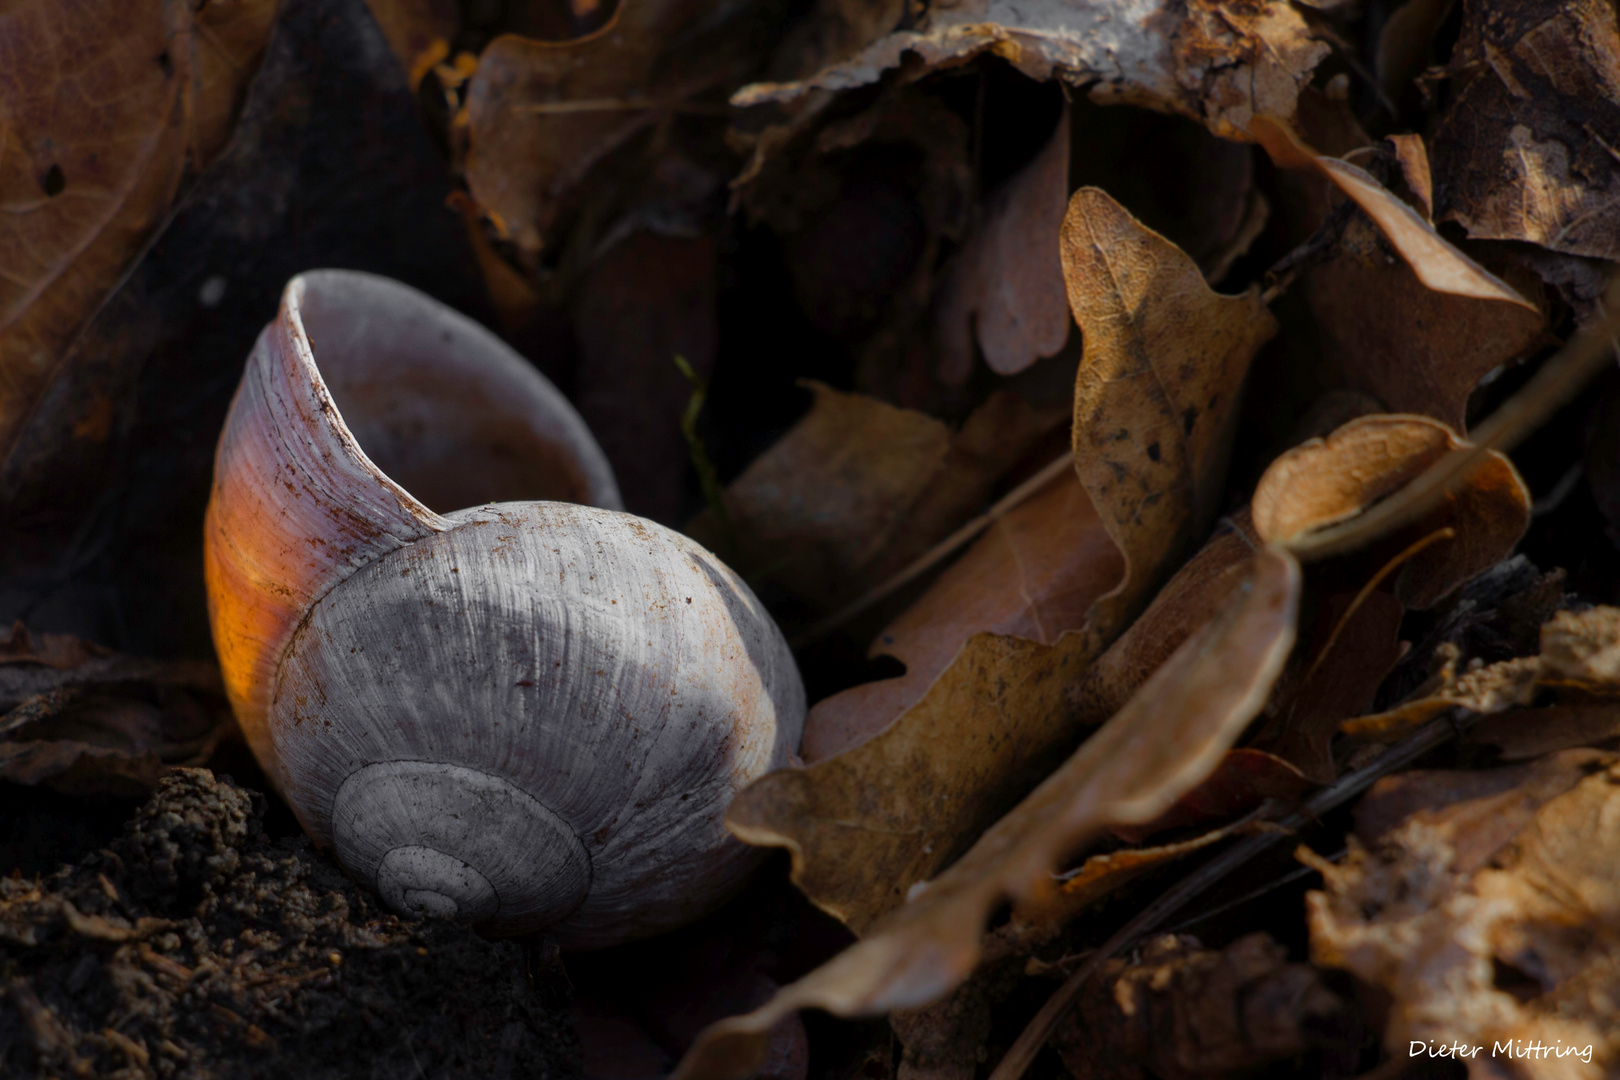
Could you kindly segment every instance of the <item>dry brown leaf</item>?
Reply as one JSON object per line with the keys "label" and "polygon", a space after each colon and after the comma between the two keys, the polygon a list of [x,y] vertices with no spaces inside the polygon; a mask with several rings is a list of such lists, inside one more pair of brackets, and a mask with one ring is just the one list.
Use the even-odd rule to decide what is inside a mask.
{"label": "dry brown leaf", "polygon": [[[1313,531],[1349,519],[1407,484],[1452,450],[1468,445],[1444,424],[1421,416],[1375,415],[1355,419],[1324,439],[1313,439],[1281,455],[1262,477],[1251,502],[1255,530],[1266,543],[1286,544]],[[1394,552],[1442,527],[1454,527],[1456,537],[1434,543],[1412,556],[1395,576],[1395,596],[1409,607],[1428,609],[1465,581],[1507,557],[1529,525],[1530,493],[1506,456],[1492,451],[1428,514],[1396,534],[1390,542]]]}
{"label": "dry brown leaf", "polygon": [[171,205],[189,165],[200,169],[221,147],[249,78],[257,66],[276,4],[269,0],[213,4],[193,18],[192,4],[149,0],[118,5],[111,11],[41,0],[8,5],[0,17],[0,187],[0,438],[0,461],[10,454],[27,417],[54,374],[75,332],[105,298]]}
{"label": "dry brown leaf", "polygon": [[1100,724],[1118,711],[1136,690],[1196,628],[1207,622],[1249,571],[1249,563],[1260,542],[1254,533],[1247,507],[1229,519],[1224,519],[1209,540],[1159,591],[1149,606],[1083,675],[1069,695],[1081,723]]}
{"label": "dry brown leaf", "polygon": [[1061,350],[1068,339],[1071,320],[1057,239],[1067,206],[1070,147],[1070,114],[1066,106],[1047,145],[1028,165],[989,196],[982,225],[968,242],[936,302],[935,333],[940,349],[939,375],[949,385],[962,385],[972,373],[976,341],[989,368],[1000,375],[1012,375]]}
{"label": "dry brown leaf", "polygon": [[209,751],[233,726],[217,667],[211,662],[163,661],[128,657],[68,634],[31,634],[20,622],[0,638],[0,779],[16,784],[42,784],[71,794],[129,796],[148,794],[170,762],[189,761]]}
{"label": "dry brown leaf", "polygon": [[1404,652],[1398,633],[1407,608],[1389,593],[1374,591],[1361,598],[1346,594],[1330,597],[1320,606],[1317,622],[1318,640],[1305,655],[1310,657],[1303,683],[1287,695],[1286,707],[1273,728],[1256,739],[1254,745],[1263,746],[1295,765],[1310,780],[1320,784],[1330,783],[1339,776],[1330,745],[1342,721],[1368,710],[1380,685]]}
{"label": "dry brown leaf", "polygon": [[1002,57],[1032,79],[1059,79],[1085,88],[1099,101],[1145,105],[1189,116],[1223,137],[1245,138],[1251,117],[1268,112],[1291,118],[1299,94],[1328,48],[1311,37],[1305,20],[1292,5],[1266,0],[1236,8],[1209,0],[1193,0],[1185,5],[1152,2],[1126,15],[1108,0],[1042,0],[1036,3],[1014,3],[1009,0],[954,0],[929,6],[914,27],[873,41],[858,55],[796,82],[752,84],[735,94],[733,103],[745,106],[770,101],[789,102],[818,90],[840,91],[874,83],[909,55],[920,59],[922,71],[956,64],[986,51]]}
{"label": "dry brown leaf", "polygon": [[1291,805],[1315,784],[1301,770],[1282,757],[1253,747],[1228,750],[1212,773],[1159,817],[1143,824],[1116,827],[1111,831],[1128,842],[1139,843],[1147,838],[1172,829],[1234,819],[1253,810],[1268,799],[1277,799]]}
{"label": "dry brown leaf", "polygon": [[[1103,192],[1086,188],[1072,198],[1063,234],[1065,276],[1085,345],[1075,391],[1075,466],[1106,535],[1127,561],[1118,585],[1091,605],[1081,632],[1059,635],[1052,646],[1024,638],[980,632],[967,639],[948,666],[882,735],[804,772],[770,775],[740,795],[733,808],[752,842],[788,846],[800,853],[794,879],[813,901],[859,929],[900,903],[909,884],[931,877],[1017,798],[1072,744],[1077,729],[1066,703],[1066,689],[1131,616],[1212,511],[1224,473],[1225,448],[1240,386],[1251,358],[1276,327],[1256,292],[1229,298],[1210,291],[1194,263],[1176,247],[1140,225]],[[895,701],[881,700],[880,715],[893,715]]]}
{"label": "dry brown leaf", "polygon": [[[1461,430],[1468,395],[1486,373],[1520,355],[1539,338],[1544,326],[1543,312],[1518,291],[1447,242],[1423,216],[1353,164],[1316,155],[1281,125],[1262,117],[1255,122],[1254,132],[1279,165],[1311,170],[1333,183],[1363,210],[1376,230],[1358,219],[1347,226],[1332,259],[1311,272],[1308,299],[1330,347],[1330,359],[1348,386],[1374,395],[1391,411],[1429,414]],[[1410,139],[1395,151],[1408,187],[1426,210],[1428,193],[1427,159]],[[1523,289],[1539,290],[1539,282],[1525,272],[1514,278]],[[1400,264],[1390,261],[1385,244],[1402,256]]]}
{"label": "dry brown leaf", "polygon": [[1472,741],[1498,747],[1503,762],[1525,761],[1572,748],[1609,743],[1620,737],[1620,708],[1610,705],[1556,706],[1534,709],[1522,709],[1486,718],[1475,725],[1469,736]]}
{"label": "dry brown leaf", "polygon": [[1544,684],[1577,688],[1584,691],[1609,695],[1620,693],[1620,608],[1600,606],[1578,612],[1560,611],[1541,628],[1541,680]]}
{"label": "dry brown leaf", "polygon": [[667,116],[690,95],[720,85],[732,76],[738,58],[727,48],[697,47],[680,37],[724,8],[713,0],[631,0],[618,6],[607,25],[582,38],[558,42],[533,40],[513,35],[498,36],[485,50],[467,89],[465,173],[473,198],[500,223],[520,251],[531,262],[537,259],[571,191],[594,165],[625,142]]}
{"label": "dry brown leaf", "polygon": [[724,498],[729,536],[710,510],[699,515],[686,527],[689,534],[727,557],[752,583],[772,583],[818,614],[838,609],[897,571],[980,509],[996,481],[1065,418],[1064,413],[1030,406],[1016,394],[998,391],[953,433],[943,423],[924,414],[811,382],[814,400],[810,411],[781,439],[758,458],[727,488]]}
{"label": "dry brown leaf", "polygon": [[923,696],[976,633],[987,632],[1052,646],[1065,633],[1082,630],[1094,601],[1119,583],[1123,566],[1118,551],[1072,471],[996,521],[912,606],[882,632],[871,653],[892,656],[907,666],[903,676],[855,686],[818,703],[807,718],[802,753],[807,762],[820,761],[848,750],[885,729]]}
{"label": "dry brown leaf", "polygon": [[[978,962],[985,921],[1000,901],[1039,906],[1054,890],[1052,870],[1104,827],[1152,820],[1205,777],[1263,703],[1292,646],[1300,570],[1289,556],[1268,552],[1256,561],[1255,576],[1216,619],[1191,638],[1114,718],[941,876],[913,892],[905,905],[874,926],[861,942],[778,994],[766,1007],[707,1028],[676,1071],[677,1080],[718,1080],[747,1076],[758,1066],[770,1028],[797,1008],[818,1007],[847,1017],[927,1004],[966,979]],[[813,797],[833,786],[806,784],[807,771],[776,774],[778,797]],[[750,822],[734,808],[732,824],[746,838]],[[838,771],[848,755],[819,766],[824,775]],[[823,820],[828,829],[848,827],[835,816]],[[845,767],[844,780],[865,783]]]}
{"label": "dry brown leaf", "polygon": [[1449,66],[1457,88],[1431,144],[1442,219],[1459,221],[1475,239],[1525,240],[1564,253],[1614,259],[1620,256],[1620,42],[1615,5],[1604,0],[1464,0],[1462,30]]}
{"label": "dry brown leaf", "polygon": [[1118,588],[1100,601],[1091,616],[1091,626],[1110,639],[1132,618],[1161,575],[1209,525],[1216,509],[1237,413],[1236,398],[1255,353],[1277,330],[1256,289],[1237,297],[1214,294],[1185,253],[1138,223],[1101,189],[1084,188],[1073,195],[1060,238],[1070,302],[1084,335],[1084,356],[1076,378],[1074,444],[1077,471],[1126,560],[1126,573]]}
{"label": "dry brown leaf", "polygon": [[[1391,1056],[1406,1060],[1409,1044],[1462,1042],[1485,1050],[1465,1061],[1472,1077],[1577,1078],[1611,1075],[1620,1052],[1620,1029],[1614,1028],[1611,1002],[1620,998],[1620,889],[1616,880],[1620,851],[1613,822],[1620,808],[1620,779],[1607,756],[1590,751],[1568,751],[1527,767],[1502,771],[1514,782],[1503,791],[1481,794],[1469,790],[1481,774],[1409,774],[1399,782],[1409,787],[1427,781],[1429,798],[1404,797],[1408,804],[1429,805],[1384,834],[1373,852],[1356,843],[1340,865],[1301,853],[1325,877],[1325,891],[1307,894],[1313,958],[1318,964],[1346,968],[1391,997],[1383,1040]],[[1550,1053],[1524,1050],[1531,1045],[1556,1048]]]}
{"label": "dry brown leaf", "polygon": [[1146,943],[1138,960],[1112,959],[1090,980],[1079,1001],[1053,1034],[1052,1043],[1074,1080],[1137,1080],[1147,1074],[1172,1080],[1245,1074],[1280,1059],[1295,1057],[1314,1047],[1348,1009],[1309,965],[1287,963],[1287,950],[1262,932],[1245,936],[1220,951],[1205,951],[1195,937],[1168,934]]}

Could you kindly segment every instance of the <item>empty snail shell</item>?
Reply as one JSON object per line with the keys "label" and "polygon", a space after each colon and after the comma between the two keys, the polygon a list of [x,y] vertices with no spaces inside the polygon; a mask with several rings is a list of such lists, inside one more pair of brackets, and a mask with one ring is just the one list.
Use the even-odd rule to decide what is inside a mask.
{"label": "empty snail shell", "polygon": [[210,619],[229,697],[251,747],[310,835],[399,911],[464,917],[507,934],[548,927],[566,948],[598,947],[669,928],[712,908],[739,884],[755,855],[725,832],[721,819],[737,789],[790,760],[803,727],[804,689],[781,633],[746,585],[706,549],[666,528],[622,512],[610,467],[579,416],[542,376],[479,326],[403,285],[359,272],[315,271],[293,279],[251,354],[219,444],[205,536]]}

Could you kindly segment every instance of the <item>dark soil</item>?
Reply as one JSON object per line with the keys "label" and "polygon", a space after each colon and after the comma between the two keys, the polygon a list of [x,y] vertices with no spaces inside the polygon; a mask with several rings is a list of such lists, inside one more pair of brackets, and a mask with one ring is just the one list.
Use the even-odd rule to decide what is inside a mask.
{"label": "dark soil", "polygon": [[565,1016],[544,1005],[529,982],[523,948],[511,942],[488,942],[463,926],[437,921],[407,922],[384,912],[302,837],[273,840],[263,831],[264,798],[204,769],[178,769],[167,775],[114,843],[48,876],[0,880],[0,1076],[176,1077],[421,1078],[473,1076],[561,1080],[579,1075],[576,1042]]}

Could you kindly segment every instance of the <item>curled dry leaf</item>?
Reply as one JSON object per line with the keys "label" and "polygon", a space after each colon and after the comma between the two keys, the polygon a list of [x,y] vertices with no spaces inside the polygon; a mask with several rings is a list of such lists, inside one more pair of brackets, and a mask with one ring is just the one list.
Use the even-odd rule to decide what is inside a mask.
{"label": "curled dry leaf", "polygon": [[[1512,783],[1501,792],[1468,792],[1480,774],[1462,774],[1463,798],[1456,798],[1459,774],[1408,774],[1405,785],[1427,779],[1431,797],[1406,801],[1429,805],[1384,834],[1372,851],[1355,842],[1340,865],[1304,855],[1324,876],[1325,890],[1306,897],[1314,961],[1347,969],[1390,996],[1383,1042],[1391,1055],[1405,1060],[1409,1043],[1444,1042],[1509,1048],[1494,1057],[1481,1053],[1466,1060],[1471,1078],[1610,1076],[1620,1055],[1620,1035],[1613,1023],[1611,1002],[1620,997],[1620,911],[1616,910],[1620,839],[1612,823],[1620,810],[1620,777],[1606,756],[1590,751],[1568,751],[1528,767],[1506,770]],[[1556,1047],[1552,1054],[1525,1050],[1533,1045]]]}
{"label": "curled dry leaf", "polygon": [[1057,239],[1067,206],[1070,147],[1070,113],[1065,106],[1052,136],[1036,158],[989,196],[984,221],[968,242],[936,302],[935,331],[940,350],[940,377],[949,384],[962,385],[972,372],[976,341],[990,370],[1002,375],[1012,375],[1061,350],[1068,339],[1071,320]]}
{"label": "curled dry leaf", "polygon": [[[1238,391],[1251,359],[1276,326],[1255,291],[1238,297],[1217,296],[1185,253],[1137,222],[1102,191],[1086,188],[1073,197],[1063,231],[1064,266],[1071,304],[1085,337],[1075,394],[1074,449],[1077,473],[1097,519],[1086,542],[1094,553],[1110,540],[1125,563],[1114,587],[1090,603],[1081,626],[1047,627],[1031,616],[1041,608],[1016,592],[1026,579],[1005,536],[984,538],[970,562],[994,573],[980,581],[993,616],[1017,630],[1033,625],[1051,643],[955,625],[956,645],[937,639],[920,659],[945,657],[950,663],[934,680],[906,683],[911,702],[872,688],[874,718],[853,718],[842,730],[867,733],[899,713],[883,733],[806,771],[773,774],[743,792],[732,807],[741,835],[750,842],[791,847],[796,853],[794,881],[819,905],[859,930],[901,902],[910,883],[930,878],[1033,784],[1076,737],[1065,690],[1131,616],[1208,518],[1218,494]],[[1098,588],[1096,569],[1051,546],[1044,595],[1064,598],[1065,620],[1079,613],[1081,594]],[[1058,529],[1040,544],[1073,543],[1073,522],[1045,521],[1031,536]],[[935,585],[941,591],[963,588],[971,569]],[[1077,516],[1085,505],[1060,489],[1045,499],[1066,500]]]}
{"label": "curled dry leaf", "polygon": [[[780,993],[766,1007],[707,1028],[677,1070],[677,1080],[719,1080],[747,1076],[758,1064],[770,1029],[793,1010],[816,1006],[847,1017],[918,1006],[939,998],[970,975],[979,959],[986,918],[1006,898],[1020,908],[1046,903],[1055,890],[1052,872],[1058,863],[1107,826],[1152,820],[1208,775],[1263,702],[1292,645],[1300,572],[1290,556],[1268,552],[1257,560],[1254,576],[1216,619],[1190,638],[1127,706],[941,876],[914,892],[906,904],[872,927],[862,941]],[[802,773],[784,774],[799,797],[813,799],[819,794]],[[746,838],[750,822],[736,814],[733,828]],[[819,766],[836,771],[843,758]]]}
{"label": "curled dry leaf", "polygon": [[[143,0],[104,10],[94,5],[61,5],[51,0],[9,4],[0,18],[0,251],[6,252],[0,274],[0,461],[9,456],[31,411],[48,386],[75,332],[106,297],[169,209],[189,167],[200,168],[219,152],[265,43],[276,4],[271,0],[209,5]],[[112,413],[102,423],[86,425],[81,437],[106,439]]]}
{"label": "curled dry leaf", "polygon": [[1220,951],[1205,950],[1194,937],[1167,934],[1144,944],[1139,960],[1110,959],[1089,982],[1079,1001],[1053,1034],[1053,1044],[1074,1080],[1134,1080],[1147,1074],[1178,1079],[1246,1073],[1283,1058],[1299,1056],[1319,1043],[1323,1034],[1343,1026],[1347,1005],[1323,984],[1320,973],[1307,964],[1287,963],[1287,950],[1262,932],[1245,936]]}
{"label": "curled dry leaf", "polygon": [[[1331,259],[1311,272],[1308,299],[1330,347],[1330,361],[1340,369],[1347,386],[1375,395],[1390,411],[1429,414],[1461,431],[1468,395],[1486,373],[1518,356],[1539,339],[1545,323],[1542,311],[1512,286],[1486,270],[1440,236],[1426,218],[1382,186],[1367,172],[1345,161],[1316,155],[1284,126],[1268,118],[1258,118],[1252,130],[1280,166],[1310,170],[1331,182],[1362,209],[1377,232],[1359,220],[1347,226]],[[1397,146],[1397,160],[1415,198],[1428,200],[1427,160],[1420,144],[1409,139]],[[1539,290],[1539,282],[1528,272],[1514,278],[1524,289]],[[1402,263],[1391,263],[1385,243],[1401,255]]]}
{"label": "curled dry leaf", "polygon": [[1013,392],[996,392],[953,433],[937,418],[810,381],[814,399],[809,413],[729,485],[723,499],[730,536],[710,510],[699,514],[687,527],[688,533],[713,550],[723,552],[752,583],[769,582],[818,614],[837,609],[900,569],[980,508],[996,481],[1066,417],[1060,410],[1032,407]]}
{"label": "curled dry leaf", "polygon": [[987,51],[1006,59],[1026,75],[1037,80],[1059,79],[1088,89],[1094,99],[1144,105],[1189,116],[1223,137],[1244,138],[1252,116],[1269,113],[1291,118],[1300,92],[1329,48],[1311,37],[1305,20],[1292,5],[1270,0],[1235,8],[1208,0],[1195,0],[1185,5],[1149,1],[1126,11],[1108,0],[1042,0],[1033,4],[1001,0],[954,0],[929,6],[915,26],[880,38],[852,57],[797,82],[752,84],[735,94],[733,103],[744,107],[768,101],[789,102],[818,90],[839,91],[874,83],[910,55],[921,60],[923,70],[952,66]]}
{"label": "curled dry leaf", "polygon": [[[1350,519],[1411,481],[1451,447],[1463,445],[1444,425],[1423,417],[1376,415],[1356,418],[1323,439],[1312,439],[1278,457],[1261,478],[1249,508],[1227,519],[1198,553],[1162,588],[1149,607],[1077,682],[1070,695],[1082,721],[1099,722],[1112,714],[1182,640],[1213,613],[1244,573],[1254,550],[1263,542],[1282,542],[1327,524]],[[1446,526],[1458,532],[1455,540],[1435,542],[1417,553],[1396,575],[1396,598],[1409,607],[1437,602],[1460,584],[1506,557],[1528,526],[1530,499],[1521,479],[1505,457],[1493,453],[1450,498],[1387,544],[1391,553]]]}
{"label": "curled dry leaf", "polygon": [[1563,253],[1611,259],[1620,258],[1620,158],[1620,27],[1615,6],[1605,0],[1465,0],[1461,33],[1449,64],[1456,91],[1433,139],[1435,180],[1441,197],[1437,210],[1442,218],[1460,222],[1473,238],[1528,241]]}
{"label": "curled dry leaf", "polygon": [[[1376,502],[1403,487],[1450,451],[1468,446],[1445,424],[1420,416],[1376,415],[1354,419],[1324,439],[1313,439],[1283,454],[1266,470],[1250,503],[1256,532],[1265,542],[1284,545],[1317,529],[1348,520]],[[1433,544],[1414,555],[1395,576],[1395,596],[1409,607],[1428,609],[1465,581],[1506,558],[1529,524],[1530,494],[1507,457],[1492,451],[1430,512],[1392,538],[1395,549],[1448,525],[1456,529],[1456,537]]]}
{"label": "curled dry leaf", "polygon": [[[500,221],[523,255],[536,259],[571,190],[599,160],[676,109],[687,96],[732,79],[739,58],[726,47],[670,49],[683,32],[724,10],[715,0],[634,0],[620,4],[607,24],[585,37],[562,42],[540,41],[512,35],[497,37],[485,50],[467,89],[465,172],[473,198]],[[678,53],[680,62],[660,62]]]}

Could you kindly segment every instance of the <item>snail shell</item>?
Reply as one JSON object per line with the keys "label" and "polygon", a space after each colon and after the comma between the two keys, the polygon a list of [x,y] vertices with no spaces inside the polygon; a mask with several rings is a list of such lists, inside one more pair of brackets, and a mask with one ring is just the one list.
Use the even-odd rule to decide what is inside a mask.
{"label": "snail shell", "polygon": [[756,855],[726,834],[721,818],[738,789],[790,760],[802,730],[805,693],[782,634],[746,585],[707,550],[671,530],[622,512],[610,468],[581,419],[548,381],[481,327],[401,284],[355,272],[314,271],[293,279],[252,353],[220,441],[206,527],[206,574],[212,626],[229,696],[250,746],[309,834],[398,911],[468,918],[504,934],[549,927],[565,948],[598,947],[670,928],[711,908],[737,887]]}

